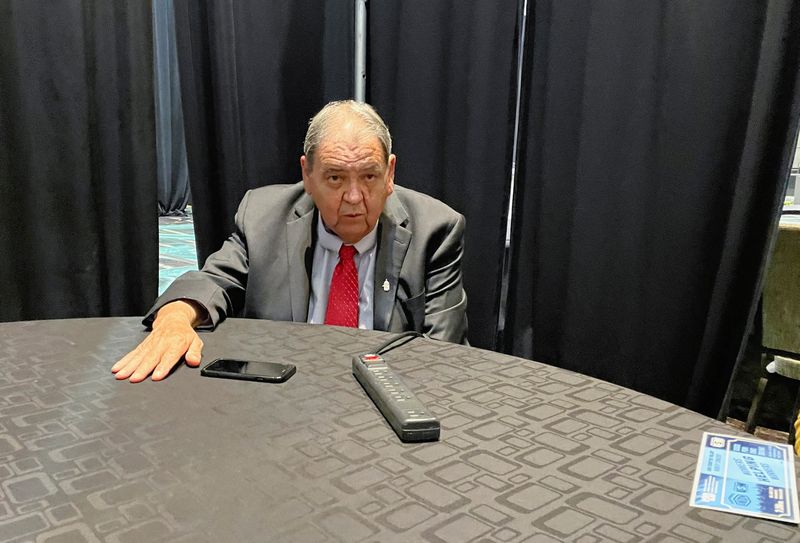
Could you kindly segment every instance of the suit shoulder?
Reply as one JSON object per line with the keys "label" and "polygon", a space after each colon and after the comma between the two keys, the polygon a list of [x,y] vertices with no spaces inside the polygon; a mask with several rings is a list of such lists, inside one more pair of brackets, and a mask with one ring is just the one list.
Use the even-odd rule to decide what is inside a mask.
{"label": "suit shoulder", "polygon": [[263,228],[275,223],[285,222],[292,213],[298,213],[302,214],[313,209],[313,201],[304,191],[302,182],[294,184],[284,184],[264,186],[247,191],[240,204],[236,215],[237,224],[242,225],[241,229],[255,226]]}
{"label": "suit shoulder", "polygon": [[305,194],[302,182],[290,184],[276,184],[264,186],[249,190],[247,196],[250,202],[258,204],[288,204],[296,201]]}
{"label": "suit shoulder", "polygon": [[456,221],[464,216],[443,202],[431,196],[396,184],[394,192],[398,199],[408,211],[410,215],[414,216],[423,213],[427,215],[435,216],[447,221]]}

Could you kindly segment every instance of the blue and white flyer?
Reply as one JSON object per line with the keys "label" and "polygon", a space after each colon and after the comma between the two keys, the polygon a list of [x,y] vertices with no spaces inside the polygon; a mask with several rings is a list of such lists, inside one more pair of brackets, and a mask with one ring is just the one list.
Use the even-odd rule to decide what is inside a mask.
{"label": "blue and white flyer", "polygon": [[793,451],[789,445],[768,442],[752,438],[738,437],[705,432],[700,449],[690,502],[690,506],[717,510],[797,524],[800,519]]}

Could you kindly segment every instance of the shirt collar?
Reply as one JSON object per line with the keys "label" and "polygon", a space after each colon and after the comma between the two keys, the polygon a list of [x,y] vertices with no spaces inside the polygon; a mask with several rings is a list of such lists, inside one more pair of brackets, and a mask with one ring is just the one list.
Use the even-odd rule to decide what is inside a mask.
{"label": "shirt collar", "polygon": [[[317,239],[319,244],[325,249],[338,254],[340,248],[343,243],[339,237],[325,226],[320,216],[317,225]],[[376,245],[377,239],[377,222],[371,231],[354,245],[359,255],[368,252]]]}

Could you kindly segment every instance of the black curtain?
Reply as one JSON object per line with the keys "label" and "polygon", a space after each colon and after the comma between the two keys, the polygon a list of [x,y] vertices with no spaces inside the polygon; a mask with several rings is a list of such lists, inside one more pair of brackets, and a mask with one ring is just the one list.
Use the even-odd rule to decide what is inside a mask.
{"label": "black curtain", "polygon": [[159,215],[183,214],[190,198],[187,161],[175,34],[175,21],[173,0],[158,0],[153,2],[154,72],[158,182],[158,205]]}
{"label": "black curtain", "polygon": [[233,219],[239,202],[247,189],[269,184],[297,182],[301,179],[299,161],[308,120],[328,101],[352,97],[354,24],[352,0],[236,0],[216,0],[204,2],[175,0],[178,54],[189,172],[198,256],[201,265],[233,230]]}
{"label": "black curtain", "polygon": [[800,35],[800,4],[786,0],[765,2],[533,0],[526,71],[519,199],[516,207],[506,350],[618,383],[715,417],[745,335],[771,231],[787,177],[798,120],[798,47]]}
{"label": "black curtain", "polygon": [[515,101],[517,0],[436,1],[416,0],[374,0],[369,2],[368,81],[367,101],[374,105],[389,124],[398,158],[396,183],[437,197],[465,215],[467,222],[465,238],[464,279],[468,299],[469,341],[476,346],[493,349],[497,327],[499,289],[505,236],[507,196],[511,167]]}
{"label": "black curtain", "polygon": [[158,251],[155,187],[152,38],[150,3],[144,2],[37,2],[5,0],[0,6],[0,256],[0,320],[7,320],[142,314],[157,293]]}

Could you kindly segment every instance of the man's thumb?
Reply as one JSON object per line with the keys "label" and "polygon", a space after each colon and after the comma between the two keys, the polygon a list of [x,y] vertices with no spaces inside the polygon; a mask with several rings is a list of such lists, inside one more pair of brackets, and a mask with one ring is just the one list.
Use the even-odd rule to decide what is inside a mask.
{"label": "man's thumb", "polygon": [[185,358],[187,364],[191,366],[197,366],[200,364],[202,352],[203,344],[202,340],[196,336],[186,353]]}

